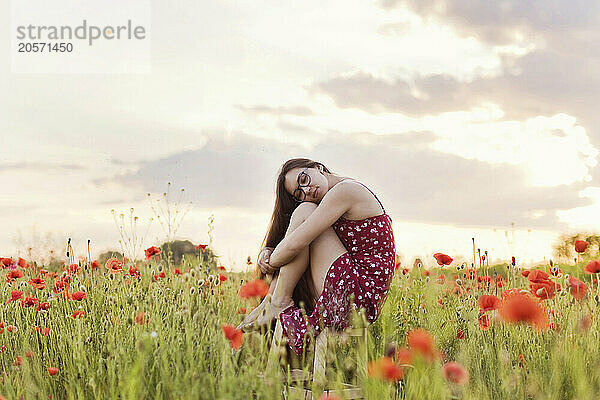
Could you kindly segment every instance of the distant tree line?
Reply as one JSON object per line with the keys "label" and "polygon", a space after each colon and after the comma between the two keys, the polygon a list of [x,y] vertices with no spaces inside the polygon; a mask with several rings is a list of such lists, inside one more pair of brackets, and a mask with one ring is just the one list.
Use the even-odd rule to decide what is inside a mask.
{"label": "distant tree line", "polygon": [[581,256],[596,257],[600,254],[600,235],[591,234],[593,235],[578,234],[574,235],[568,234],[562,234],[557,243],[553,246],[555,261],[563,261],[570,262],[577,258],[577,254],[575,250],[575,240],[586,240],[589,244],[585,252],[581,253]]}
{"label": "distant tree line", "polygon": [[[159,246],[162,252],[161,257],[166,260],[169,258],[172,265],[180,265],[185,257],[186,260],[193,262],[199,262],[205,265],[208,264],[212,267],[216,268],[217,264],[217,257],[208,246],[203,251],[200,249],[196,249],[196,247],[190,240],[176,240],[171,242],[165,242]],[[123,261],[124,255],[118,251],[106,251],[98,256],[98,261],[102,267],[110,257],[115,257]]]}

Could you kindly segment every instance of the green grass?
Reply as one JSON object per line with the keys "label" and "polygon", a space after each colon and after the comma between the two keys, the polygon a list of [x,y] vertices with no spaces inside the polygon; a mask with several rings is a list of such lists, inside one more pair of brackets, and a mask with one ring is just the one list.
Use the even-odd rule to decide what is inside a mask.
{"label": "green grass", "polygon": [[[88,297],[81,301],[68,300],[53,293],[54,279],[46,278],[46,289],[36,291],[26,282],[37,275],[33,268],[25,269],[25,276],[9,284],[1,283],[0,298],[5,304],[16,288],[51,304],[48,312],[22,307],[18,300],[0,307],[0,322],[17,327],[17,331],[0,333],[0,367],[3,372],[0,382],[0,394],[9,399],[156,399],[279,399],[282,384],[269,385],[256,375],[265,371],[270,336],[257,333],[245,334],[241,350],[233,350],[222,332],[221,324],[238,324],[244,316],[235,314],[239,307],[251,308],[255,304],[238,298],[237,292],[243,280],[251,279],[251,274],[223,273],[229,277],[218,289],[201,286],[208,265],[188,264],[179,268],[188,272],[178,276],[168,269],[165,278],[153,281],[151,270],[158,270],[155,260],[152,265],[140,263],[141,280],[125,276],[125,271],[113,275],[102,267],[94,272],[86,269],[72,277],[71,291],[85,289]],[[479,328],[477,299],[481,294],[498,291],[493,286],[489,291],[479,290],[473,281],[461,279],[472,291],[459,297],[450,293],[450,284],[437,284],[434,277],[443,271],[435,269],[428,279],[417,269],[405,276],[398,271],[380,318],[369,329],[369,360],[380,358],[390,342],[404,347],[406,333],[420,326],[434,335],[437,348],[444,353],[447,361],[457,361],[469,371],[470,378],[466,386],[458,387],[445,381],[441,373],[442,359],[431,363],[418,360],[407,370],[402,386],[370,378],[362,384],[367,398],[450,399],[590,399],[600,397],[600,355],[598,317],[598,293],[589,293],[580,303],[563,291],[543,304],[555,314],[552,320],[561,324],[561,331],[549,330],[542,333],[528,326],[503,324],[490,312],[492,325],[487,332]],[[329,355],[332,367],[329,372],[331,384],[352,378],[355,365],[352,346],[345,346]],[[583,275],[583,262],[576,266],[560,265],[564,273],[578,276],[588,284],[591,277]],[[579,328],[580,319],[588,313],[594,316],[591,328],[586,331]],[[527,280],[515,272],[510,287],[527,288]],[[141,325],[136,322],[136,315],[143,311],[151,322]],[[80,308],[86,313],[83,318],[73,319],[72,312]],[[34,326],[49,327],[48,337],[34,330]],[[53,376],[48,375],[47,367],[57,367],[60,371]],[[456,339],[459,327],[467,334],[465,339]],[[449,283],[455,269],[446,266]],[[22,357],[22,365],[14,365],[18,355]],[[521,353],[525,361],[524,367],[518,362]],[[25,357],[28,351],[34,352],[32,357]],[[565,287],[563,277],[557,280]],[[441,297],[444,307],[437,304]]]}

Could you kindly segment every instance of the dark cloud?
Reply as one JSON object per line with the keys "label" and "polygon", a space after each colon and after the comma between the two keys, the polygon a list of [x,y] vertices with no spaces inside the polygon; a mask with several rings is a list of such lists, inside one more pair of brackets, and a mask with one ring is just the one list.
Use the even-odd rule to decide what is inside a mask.
{"label": "dark cloud", "polygon": [[519,0],[504,0],[500,1],[486,0],[482,1],[460,0],[384,0],[380,3],[386,9],[403,6],[426,18],[433,17],[446,20],[465,35],[475,34],[481,39],[497,44],[512,43],[515,39],[514,35],[517,30],[526,35],[530,35],[552,31],[557,32],[568,32],[585,28],[596,27],[600,16],[600,3],[587,0],[560,0],[556,1],[538,0],[523,1]]}
{"label": "dark cloud", "polygon": [[[573,66],[566,58],[552,55],[548,52],[535,52],[518,59],[516,67],[522,72],[518,74],[507,73],[501,76],[492,78],[478,78],[471,82],[461,82],[451,76],[442,74],[417,77],[411,82],[400,80],[389,82],[363,72],[358,72],[352,75],[334,78],[317,84],[317,88],[331,97],[339,107],[351,107],[358,108],[374,113],[391,111],[413,116],[436,115],[444,112],[461,111],[488,103],[498,104],[504,111],[507,119],[522,119],[539,115],[553,115],[560,112],[570,114],[594,127],[599,121],[593,99],[600,93],[600,74],[590,70],[588,65]],[[577,74],[578,78],[564,78],[570,73]]]}
{"label": "dark cloud", "polygon": [[[525,35],[522,44],[536,43],[536,49],[522,56],[506,55],[501,57],[502,63],[500,73],[493,77],[480,77],[463,82],[449,75],[440,74],[388,81],[360,72],[336,77],[315,84],[316,90],[330,96],[339,107],[354,107],[373,113],[394,112],[417,117],[455,111],[463,111],[488,103],[496,104],[505,112],[504,120],[522,120],[540,115],[551,116],[561,112],[576,117],[578,125],[585,127],[593,147],[600,148],[600,115],[597,111],[597,99],[600,92],[600,3],[584,1],[489,1],[476,2],[464,0],[435,1],[431,0],[389,0],[382,3],[385,8],[404,6],[425,18],[431,18],[454,27],[461,35],[474,37],[495,44],[514,44],[516,30]],[[401,27],[385,25],[378,30],[381,34],[401,36],[404,32]],[[592,170],[591,185],[600,186],[600,172],[597,167]],[[563,135],[558,130],[554,135]]]}
{"label": "dark cloud", "polygon": [[154,161],[143,163],[137,172],[120,175],[111,179],[125,185],[138,185],[143,192],[163,193],[168,182],[172,182],[174,188],[185,188],[187,198],[196,205],[207,208],[229,206],[260,210],[273,206],[276,174],[281,165],[288,158],[294,158],[293,154],[303,153],[303,149],[289,144],[266,140],[244,135],[233,135],[231,140],[212,134],[204,147],[198,150],[184,152]]}
{"label": "dark cloud", "polygon": [[422,96],[414,95],[408,82],[400,80],[389,82],[375,77],[367,73],[358,72],[353,75],[338,77],[319,83],[318,88],[332,97],[338,107],[351,107],[363,109],[373,113],[389,111],[398,112],[408,115],[417,116],[436,114],[447,111],[463,110],[472,106],[478,105],[478,97],[469,95],[469,89],[449,75],[436,75],[418,78],[413,84]]}
{"label": "dark cloud", "polygon": [[[600,133],[596,132],[600,121],[595,105],[600,89],[600,2],[591,2],[586,0],[558,1],[535,0],[531,1],[509,0],[498,1],[440,0],[383,0],[381,4],[386,8],[403,6],[425,18],[431,17],[450,25],[465,37],[474,36],[481,40],[504,45],[517,43],[514,33],[519,30],[524,38],[522,44],[536,43],[537,49],[523,56],[503,56],[501,75],[492,79],[479,78],[472,82],[457,82],[451,78],[441,75],[417,78],[413,84],[420,91],[424,92],[428,100],[419,102],[408,97],[385,102],[386,96],[382,95],[382,102],[397,110],[406,107],[408,113],[415,111],[410,102],[416,102],[420,114],[434,114],[443,111],[463,110],[484,101],[490,101],[500,105],[506,113],[506,118],[524,118],[537,115],[564,112],[574,116],[584,123],[588,129],[594,130],[595,142],[600,146]],[[407,82],[393,82],[386,89],[404,93]],[[384,26],[379,31],[385,35],[403,34],[392,26]],[[340,92],[334,94],[336,88],[326,81],[319,86],[339,98]],[[375,102],[370,101],[363,107],[367,109]],[[371,83],[370,87],[375,88],[379,84]],[[445,90],[457,90],[451,94]]]}
{"label": "dark cloud", "polygon": [[[529,187],[526,178],[518,167],[492,164],[441,153],[422,146],[434,138],[432,132],[415,132],[406,134],[376,135],[362,132],[355,134],[332,134],[310,150],[287,144],[237,134],[228,141],[218,137],[211,137],[205,147],[146,163],[138,172],[112,178],[124,185],[138,185],[146,192],[163,192],[166,181],[171,181],[176,188],[184,186],[187,194],[197,207],[240,207],[263,212],[271,210],[273,205],[276,175],[281,165],[289,158],[306,157],[320,161],[337,174],[354,178],[369,186],[378,196],[394,220],[486,227],[507,227],[513,221],[517,227],[565,230],[568,226],[558,221],[555,211],[590,205],[592,200],[580,198],[577,193],[587,185],[582,183],[552,187]],[[537,219],[532,214],[539,209],[546,213]]]}
{"label": "dark cloud", "polygon": [[60,171],[83,170],[88,169],[88,167],[76,164],[62,163],[29,162],[17,162],[13,163],[0,163],[0,171],[7,170],[32,170],[37,171],[41,173],[46,173],[50,171]]}
{"label": "dark cloud", "polygon": [[308,116],[315,114],[310,108],[303,106],[281,106],[275,107],[264,105],[255,105],[251,106],[237,105],[235,107],[246,112],[253,114],[285,115]]}

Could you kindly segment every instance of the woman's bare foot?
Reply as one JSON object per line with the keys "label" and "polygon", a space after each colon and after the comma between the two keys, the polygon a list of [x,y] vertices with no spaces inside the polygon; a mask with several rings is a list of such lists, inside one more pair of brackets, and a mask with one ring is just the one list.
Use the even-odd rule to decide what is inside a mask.
{"label": "woman's bare foot", "polygon": [[273,299],[271,295],[267,295],[263,300],[244,320],[237,328],[246,331],[255,328],[259,328],[265,325],[270,324],[272,320],[278,317],[283,310],[293,304],[293,300],[291,298],[286,300],[278,301]]}
{"label": "woman's bare foot", "polygon": [[269,302],[272,295],[268,293],[261,303],[251,311],[237,327],[237,329],[246,330],[254,325],[254,323],[263,312],[267,301],[269,298]]}

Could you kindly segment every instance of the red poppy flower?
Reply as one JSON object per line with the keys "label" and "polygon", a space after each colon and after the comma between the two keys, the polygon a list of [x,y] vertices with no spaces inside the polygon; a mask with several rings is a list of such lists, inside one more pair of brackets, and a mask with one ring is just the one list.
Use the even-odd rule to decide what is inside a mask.
{"label": "red poppy flower", "polygon": [[545,281],[538,283],[530,283],[529,287],[532,294],[542,300],[550,299],[554,297],[557,290],[560,290],[561,288],[559,284],[556,284],[549,280]]}
{"label": "red poppy flower", "polygon": [[177,275],[181,275],[181,272],[179,268],[174,268],[173,273],[173,274]]}
{"label": "red poppy flower", "polygon": [[242,344],[243,340],[243,331],[236,329],[233,325],[229,325],[223,324],[222,327],[225,336],[230,342],[231,347],[236,350],[240,348]]}
{"label": "red poppy flower", "polygon": [[451,264],[453,260],[453,258],[445,254],[441,253],[435,253],[433,256],[436,260],[438,264],[438,265],[442,266]]}
{"label": "red poppy flower", "polygon": [[521,274],[523,277],[528,277],[528,275],[529,275],[531,271],[527,270],[523,270],[522,269]]}
{"label": "red poppy flower", "polygon": [[43,328],[43,329],[38,326],[35,326],[34,329],[37,332],[41,332],[43,336],[48,336],[49,332],[49,328],[47,327]]}
{"label": "red poppy flower", "polygon": [[407,348],[405,347],[401,347],[396,353],[396,357],[400,365],[412,365],[412,352]]}
{"label": "red poppy flower", "polygon": [[420,328],[410,330],[407,335],[407,341],[408,347],[412,350],[425,356],[429,359],[435,358],[437,354],[434,347],[434,339],[432,335],[424,329]]}
{"label": "red poppy flower", "polygon": [[77,264],[71,264],[68,269],[69,273],[74,274],[79,274],[81,270],[80,266]]}
{"label": "red poppy flower", "polygon": [[465,278],[470,280],[474,280],[476,277],[475,271],[472,269],[467,269],[465,272]]}
{"label": "red poppy flower", "polygon": [[147,324],[150,322],[150,318],[146,316],[144,312],[141,311],[137,313],[135,318],[135,322],[140,325]]}
{"label": "red poppy flower", "polygon": [[399,366],[389,357],[384,357],[370,362],[368,366],[368,372],[369,376],[390,382],[396,382],[402,379],[404,375],[403,369]]}
{"label": "red poppy flower", "polygon": [[36,289],[41,290],[45,288],[45,281],[40,277],[42,276],[39,276],[30,280],[29,279],[29,284]]}
{"label": "red poppy flower", "polygon": [[99,262],[96,260],[94,260],[91,264],[91,269],[94,270],[98,269],[99,267]]}
{"label": "red poppy flower", "polygon": [[586,294],[587,288],[585,283],[578,279],[574,277],[570,277],[568,281],[569,285],[569,291],[577,300],[581,300]]}
{"label": "red poppy flower", "polygon": [[247,310],[246,312],[246,308],[242,307],[241,307],[237,310],[236,314],[246,314]]}
{"label": "red poppy flower", "polygon": [[496,286],[499,288],[501,288],[505,286],[505,282],[501,276],[499,274],[496,279]]}
{"label": "red poppy flower", "polygon": [[10,332],[17,332],[18,330],[18,328],[16,326],[12,325],[8,325],[6,328],[7,331]]}
{"label": "red poppy flower", "polygon": [[85,315],[85,311],[81,310],[75,310],[72,315],[72,316],[74,319],[82,317]]}
{"label": "red poppy flower", "polygon": [[580,326],[582,330],[586,331],[591,327],[592,323],[592,317],[590,314],[586,314],[580,321]]}
{"label": "red poppy flower", "polygon": [[20,278],[24,276],[24,272],[18,269],[14,269],[16,270],[11,270],[7,275],[7,282],[11,282],[12,280]]}
{"label": "red poppy flower", "polygon": [[424,272],[423,272],[425,276],[430,276],[430,271],[428,270],[424,270]]}
{"label": "red poppy flower", "polygon": [[52,376],[57,374],[59,371],[59,369],[55,367],[48,367],[47,370],[49,374],[50,375]]}
{"label": "red poppy flower", "polygon": [[197,250],[201,250],[204,253],[207,246],[206,244],[202,245],[202,244],[197,245],[199,246],[195,246],[196,251]]}
{"label": "red poppy flower", "polygon": [[36,311],[47,311],[49,309],[50,305],[50,303],[48,302],[40,302],[36,308]]}
{"label": "red poppy flower", "polygon": [[118,273],[122,271],[123,267],[123,265],[121,261],[114,257],[113,257],[111,258],[110,258],[106,261],[105,266],[111,273]]}
{"label": "red poppy flower", "polygon": [[559,268],[555,266],[551,267],[549,269],[550,274],[554,276],[557,276],[563,273],[563,271]]}
{"label": "red poppy flower", "polygon": [[600,261],[596,260],[594,260],[587,263],[584,269],[584,272],[588,274],[600,273]]}
{"label": "red poppy flower", "polygon": [[149,259],[154,256],[156,255],[160,255],[162,252],[163,251],[159,248],[155,246],[152,246],[145,250],[145,255],[147,259]]}
{"label": "red poppy flower", "polygon": [[458,330],[457,328],[457,339],[465,339],[466,335],[465,335],[464,331],[459,328]]}
{"label": "red poppy flower", "polygon": [[589,244],[587,241],[580,240],[576,240],[575,243],[575,250],[577,253],[581,253],[585,252]]}
{"label": "red poppy flower", "polygon": [[38,303],[39,301],[39,299],[27,296],[26,298],[22,299],[21,300],[21,305],[24,307],[31,307]]}
{"label": "red poppy flower", "polygon": [[519,354],[519,366],[522,368],[527,368],[526,366],[525,359],[523,355],[524,354]]}
{"label": "red poppy flower", "polygon": [[217,270],[224,271],[227,269],[223,266],[221,265],[217,267]]}
{"label": "red poppy flower", "polygon": [[219,278],[220,282],[224,282],[228,280],[226,279],[228,279],[226,275],[222,274],[219,274]]}
{"label": "red poppy flower", "polygon": [[482,314],[478,317],[478,321],[481,330],[485,331],[489,330],[490,324],[489,316],[486,314]]}
{"label": "red poppy flower", "polygon": [[497,297],[493,295],[481,295],[478,300],[479,307],[480,307],[482,311],[486,311],[495,310],[499,308],[501,303],[501,300]]}
{"label": "red poppy flower", "polygon": [[269,287],[264,281],[260,279],[256,279],[256,280],[249,282],[244,283],[241,287],[239,291],[239,297],[245,299],[256,297],[264,297],[268,293]]}
{"label": "red poppy flower", "polygon": [[533,295],[543,300],[553,298],[557,290],[560,290],[560,285],[553,282],[549,279],[550,275],[544,271],[540,270],[532,270],[527,278],[530,283],[529,288]]}
{"label": "red poppy flower", "polygon": [[20,257],[19,258],[17,262],[17,265],[22,268],[28,268],[28,264],[27,264],[26,260]]}
{"label": "red poppy flower", "polygon": [[80,301],[86,298],[87,297],[87,293],[82,291],[77,291],[72,294],[71,297],[73,300]]}
{"label": "red poppy flower", "polygon": [[549,325],[549,321],[544,308],[539,301],[527,295],[518,294],[514,294],[505,298],[499,310],[499,314],[502,318],[504,320],[510,323],[527,323],[541,330],[547,329]]}
{"label": "red poppy flower", "polygon": [[527,279],[531,282],[536,283],[540,283],[545,282],[549,280],[549,274],[544,271],[540,270],[533,270],[528,274]]}
{"label": "red poppy flower", "polygon": [[7,267],[13,264],[12,258],[0,258],[0,263],[5,267]]}
{"label": "red poppy flower", "polygon": [[131,266],[128,271],[128,274],[131,276],[140,278],[141,276],[140,272],[135,267]]}
{"label": "red poppy flower", "polygon": [[23,297],[24,292],[19,290],[14,290],[12,291],[11,292],[11,297],[7,302],[7,304],[13,301],[15,301]]}
{"label": "red poppy flower", "polygon": [[452,361],[447,363],[442,366],[442,373],[445,379],[450,382],[460,385],[464,385],[468,382],[469,376],[468,371],[460,364]]}
{"label": "red poppy flower", "polygon": [[154,275],[154,280],[158,280],[160,278],[164,278],[166,275],[164,271],[160,271],[159,273]]}
{"label": "red poppy flower", "polygon": [[63,296],[66,296],[67,291],[70,285],[68,280],[63,279],[59,279],[61,280],[56,281],[54,286],[53,288],[53,292],[58,295],[63,293]]}

